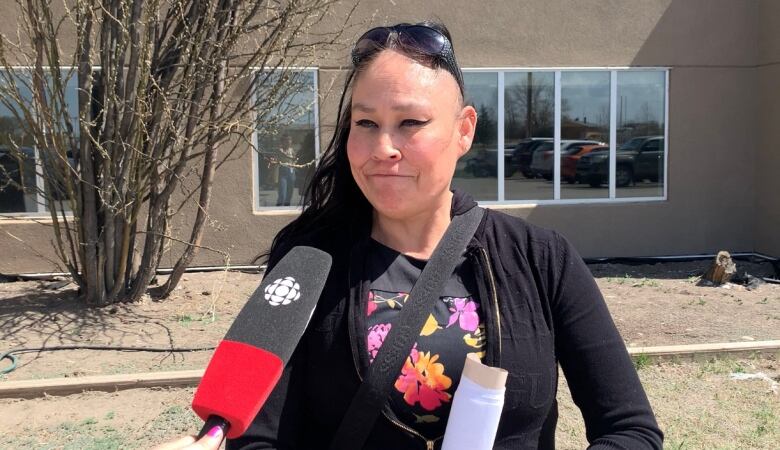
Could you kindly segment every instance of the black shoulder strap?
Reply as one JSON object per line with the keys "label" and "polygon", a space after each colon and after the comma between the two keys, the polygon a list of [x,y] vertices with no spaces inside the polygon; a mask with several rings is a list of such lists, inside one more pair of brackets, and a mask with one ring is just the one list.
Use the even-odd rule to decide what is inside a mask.
{"label": "black shoulder strap", "polygon": [[405,303],[368,370],[367,374],[349,407],[330,446],[331,450],[358,450],[362,448],[390,393],[392,387],[400,372],[432,309],[434,300],[438,299],[444,285],[454,271],[456,265],[484,215],[484,210],[476,206],[464,214],[454,217],[412,289]]}

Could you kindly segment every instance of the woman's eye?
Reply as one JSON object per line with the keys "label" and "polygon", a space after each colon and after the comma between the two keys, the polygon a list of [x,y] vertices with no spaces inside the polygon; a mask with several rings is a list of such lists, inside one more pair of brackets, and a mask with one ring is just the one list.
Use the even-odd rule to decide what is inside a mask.
{"label": "woman's eye", "polygon": [[372,128],[378,126],[373,122],[372,121],[365,119],[361,119],[363,120],[358,120],[355,122],[357,126],[367,128]]}
{"label": "woman's eye", "polygon": [[424,121],[412,119],[407,119],[402,121],[402,126],[420,126],[424,125],[428,123],[428,121]]}

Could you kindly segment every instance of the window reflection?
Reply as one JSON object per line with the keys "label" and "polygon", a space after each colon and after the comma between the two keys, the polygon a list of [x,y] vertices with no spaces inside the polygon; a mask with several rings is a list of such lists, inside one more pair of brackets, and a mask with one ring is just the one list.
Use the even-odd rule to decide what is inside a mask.
{"label": "window reflection", "polygon": [[665,142],[664,138],[665,92],[665,73],[658,71],[628,71],[617,73],[617,139],[618,149],[617,153],[616,190],[616,197],[663,197],[664,169],[665,164],[664,157]]}
{"label": "window reflection", "polygon": [[516,72],[505,74],[505,102],[504,123],[506,148],[505,163],[505,200],[540,200],[553,198],[553,185],[540,177],[531,167],[533,156],[538,152],[551,151],[554,133],[554,72]]}
{"label": "window reflection", "polygon": [[[504,72],[504,110],[496,114],[498,72],[467,72],[465,76],[468,101],[476,107],[479,115],[478,129],[472,151],[459,161],[453,184],[470,192],[479,200],[497,201],[497,174],[502,163],[504,167],[504,199],[508,201],[527,200],[550,200],[554,198],[554,176],[557,162],[560,172],[560,199],[609,199],[610,163],[610,95],[611,71],[591,70],[561,71],[561,148],[559,161],[554,159],[555,76],[553,71]],[[617,197],[662,197],[664,172],[665,70],[618,70],[617,77],[616,179]],[[504,161],[498,161],[497,127],[504,127]]]}
{"label": "window reflection", "polygon": [[[47,199],[60,202],[58,208],[65,211],[69,210],[67,190],[65,184],[65,171],[76,167],[72,149],[63,148],[59,151],[39,142],[37,146],[34,137],[27,132],[28,127],[24,125],[26,110],[28,115],[33,115],[32,106],[31,75],[28,70],[20,69],[14,72],[4,71],[0,76],[0,139],[0,213],[36,213],[48,211]],[[64,85],[64,105],[65,119],[71,124],[71,130],[67,130],[66,122],[47,130],[49,138],[69,146],[69,136],[79,137],[78,117],[78,82],[74,70],[62,70],[61,81]],[[58,90],[51,73],[46,73],[45,95],[50,104],[54,104],[50,94]],[[15,88],[8,89],[8,83],[13,83]]]}
{"label": "window reflection", "polygon": [[[317,155],[315,110],[317,99],[316,77],[313,71],[287,72],[283,95],[275,103],[270,113],[258,120],[258,145],[256,162],[258,171],[258,207],[289,206],[301,206],[303,190],[313,174]],[[273,79],[265,82],[258,95],[262,98],[272,98],[279,95],[273,87],[277,81]],[[261,78],[269,74],[258,74]]]}
{"label": "window reflection", "polygon": [[[561,198],[572,199],[609,198],[608,184],[609,156],[608,146],[610,125],[610,73],[605,71],[574,71],[561,73],[561,144],[560,159],[561,181]],[[546,179],[552,179],[553,159],[551,154],[541,154],[536,166]]]}
{"label": "window reflection", "polygon": [[458,161],[452,185],[470,193],[476,200],[485,201],[497,201],[498,145],[497,138],[498,128],[498,76],[496,72],[489,73],[479,72],[465,72],[464,77],[466,92],[466,103],[474,106],[478,115],[477,128],[471,150]]}
{"label": "window reflection", "polygon": [[38,212],[34,189],[36,185],[34,148],[30,147],[20,147],[17,152],[12,152],[8,146],[0,145],[0,213]]}
{"label": "window reflection", "polygon": [[[69,197],[66,180],[69,175],[64,171],[75,169],[77,164],[73,154],[79,149],[73,148],[59,152],[54,149],[38,147],[40,167],[44,174],[43,181],[44,190],[46,198],[57,203],[55,209],[70,211],[70,206],[68,202]],[[75,71],[62,70],[62,81],[65,85],[65,108],[71,128],[70,135],[77,139],[80,135],[78,104],[78,79]],[[61,129],[59,138],[63,142],[67,142],[68,135],[67,131],[67,124],[60,122]],[[51,76],[47,74],[47,82],[53,86],[54,82]],[[49,205],[47,201],[41,206],[45,211],[49,211]],[[97,87],[93,87],[93,97],[97,98]],[[99,106],[95,104],[92,111],[98,111]]]}
{"label": "window reflection", "polygon": [[[36,181],[34,140],[25,130],[23,123],[24,118],[23,107],[29,108],[32,103],[32,95],[30,87],[30,79],[23,74],[4,71],[0,76],[0,124],[0,213],[11,213],[38,212],[38,207],[35,192]],[[8,83],[14,83],[24,105],[20,105],[9,91]]]}

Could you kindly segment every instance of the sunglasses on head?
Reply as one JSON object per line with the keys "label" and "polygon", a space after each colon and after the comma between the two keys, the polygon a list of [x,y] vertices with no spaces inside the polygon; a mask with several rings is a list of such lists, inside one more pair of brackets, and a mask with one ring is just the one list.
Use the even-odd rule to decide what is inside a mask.
{"label": "sunglasses on head", "polygon": [[445,57],[447,53],[452,53],[452,48],[448,38],[436,29],[423,25],[400,24],[390,27],[378,27],[365,32],[357,41],[352,52],[352,62],[356,65],[366,57],[378,51],[386,48],[390,37],[394,36],[397,43],[401,48],[433,57]]}
{"label": "sunglasses on head", "polygon": [[392,36],[400,48],[408,52],[420,54],[440,61],[442,67],[452,74],[462,86],[462,76],[456,62],[451,42],[442,32],[425,25],[400,24],[394,26],[373,28],[362,35],[357,41],[352,50],[352,61],[354,66],[358,66],[361,61],[381,50],[386,49]]}

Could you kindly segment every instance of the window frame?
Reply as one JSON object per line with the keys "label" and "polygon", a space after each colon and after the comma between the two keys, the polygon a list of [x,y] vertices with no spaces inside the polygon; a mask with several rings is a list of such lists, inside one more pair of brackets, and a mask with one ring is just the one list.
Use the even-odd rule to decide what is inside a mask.
{"label": "window frame", "polygon": [[[656,66],[617,66],[613,67],[464,67],[462,72],[496,72],[498,78],[497,145],[497,178],[498,200],[477,200],[480,205],[490,207],[533,207],[539,205],[551,205],[642,202],[668,201],[669,169],[668,151],[669,145],[668,133],[669,121],[669,91],[670,67]],[[553,162],[553,199],[505,200],[505,138],[504,134],[505,106],[505,74],[515,72],[554,72],[554,130],[553,145],[554,149]],[[561,73],[566,72],[582,72],[584,71],[610,72],[610,98],[609,149],[610,153],[609,196],[605,198],[581,199],[561,199]],[[655,71],[664,73],[664,125],[663,136],[664,142],[663,195],[650,197],[618,197],[616,185],[617,115],[617,82],[618,72]]]}
{"label": "window frame", "polygon": [[[251,140],[252,140],[252,203],[252,213],[255,215],[276,215],[299,214],[301,210],[301,206],[260,206],[260,193],[259,184],[260,180],[258,151],[259,147],[259,138],[257,128],[257,116],[253,111],[252,118],[253,128]],[[319,66],[290,66],[283,69],[288,70],[305,72],[310,71],[313,75],[314,98],[315,97],[313,112],[315,165],[318,163],[321,156],[320,141],[320,131],[319,110],[320,106],[319,87]],[[264,69],[255,66],[252,70],[253,76]],[[256,93],[252,95],[255,104],[260,103]]]}

